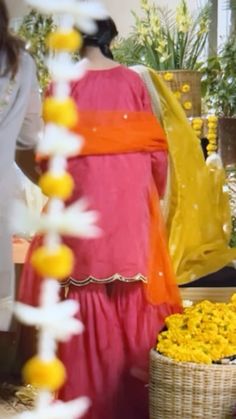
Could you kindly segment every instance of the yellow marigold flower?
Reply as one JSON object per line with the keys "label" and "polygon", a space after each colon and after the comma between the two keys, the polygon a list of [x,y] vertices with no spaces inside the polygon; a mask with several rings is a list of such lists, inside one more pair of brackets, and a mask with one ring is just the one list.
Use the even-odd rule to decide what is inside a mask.
{"label": "yellow marigold flower", "polygon": [[51,172],[47,172],[41,176],[39,180],[39,186],[44,194],[49,197],[56,197],[60,199],[65,200],[69,198],[72,194],[74,185],[74,182],[72,176],[68,173],[64,172],[66,173],[59,175],[52,174]]}
{"label": "yellow marigold flower", "polygon": [[192,120],[192,124],[196,124],[195,123],[200,125],[201,127],[203,124],[203,120],[200,118],[195,118]]}
{"label": "yellow marigold flower", "polygon": [[204,350],[198,349],[192,351],[192,362],[199,363],[207,364],[211,364],[212,362],[212,360],[209,354],[205,353]]}
{"label": "yellow marigold flower", "polygon": [[168,72],[163,75],[165,76],[163,76],[165,81],[172,81],[174,77],[173,73],[169,72]]}
{"label": "yellow marigold flower", "polygon": [[218,120],[218,117],[214,115],[211,115],[207,117],[208,122],[215,122],[215,124]]}
{"label": "yellow marigold flower", "polygon": [[213,130],[216,131],[217,127],[217,122],[209,122],[208,124],[208,128],[209,130]]}
{"label": "yellow marigold flower", "polygon": [[191,110],[192,108],[192,102],[190,101],[185,101],[183,104],[184,109],[187,110]]}
{"label": "yellow marigold flower", "polygon": [[[169,329],[173,327],[174,328],[178,328],[182,326],[183,324],[183,319],[184,321],[183,315],[182,315],[178,313],[169,316],[165,319],[165,323],[168,328]],[[161,335],[165,334],[165,332],[162,332]]]}
{"label": "yellow marigold flower", "polygon": [[188,93],[190,90],[191,89],[189,84],[186,84],[182,85],[181,89],[183,93]]}
{"label": "yellow marigold flower", "polygon": [[201,124],[197,122],[193,122],[192,125],[193,129],[200,130],[202,128],[202,124]]}
{"label": "yellow marigold flower", "polygon": [[63,30],[53,32],[48,36],[47,43],[49,48],[55,50],[63,51],[74,52],[80,49],[82,45],[82,37],[80,33],[76,30],[72,29],[74,30],[62,31]]}
{"label": "yellow marigold flower", "polygon": [[57,279],[62,280],[70,275],[72,270],[74,261],[73,252],[68,247],[64,245],[60,245],[54,250],[48,249],[47,247],[43,246],[34,251],[31,260],[32,265],[38,274],[43,277],[48,277]]}
{"label": "yellow marigold flower", "polygon": [[195,133],[196,133],[197,137],[200,137],[202,133],[201,128],[200,130],[196,129],[194,129]]}
{"label": "yellow marigold flower", "polygon": [[195,131],[198,131],[202,132],[202,126],[199,124],[193,124],[192,127]]}
{"label": "yellow marigold flower", "polygon": [[48,390],[53,392],[59,389],[63,384],[65,380],[66,376],[65,368],[63,364],[60,360],[56,358],[50,361],[45,361],[41,360],[37,355],[28,361],[25,365],[22,372],[23,376],[25,382],[37,388]]}
{"label": "yellow marigold flower", "polygon": [[216,140],[217,138],[217,137],[216,133],[210,132],[209,132],[207,137],[208,137],[209,140]]}
{"label": "yellow marigold flower", "polygon": [[236,305],[236,293],[234,293],[231,298],[231,302]]}
{"label": "yellow marigold flower", "polygon": [[69,98],[61,100],[53,97],[49,97],[45,99],[43,106],[43,117],[45,122],[50,122],[64,126],[68,128],[74,128],[78,122],[79,116],[76,104],[72,98]]}
{"label": "yellow marigold flower", "polygon": [[207,147],[207,151],[212,152],[217,150],[217,146],[213,144],[208,144]]}

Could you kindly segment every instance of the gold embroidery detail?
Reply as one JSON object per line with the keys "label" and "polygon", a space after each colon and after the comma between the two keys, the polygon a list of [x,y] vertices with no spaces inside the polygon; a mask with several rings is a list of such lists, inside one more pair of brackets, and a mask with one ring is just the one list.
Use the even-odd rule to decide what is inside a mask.
{"label": "gold embroidery detail", "polygon": [[110,277],[101,279],[96,278],[92,276],[90,276],[87,278],[83,280],[77,280],[71,277],[67,280],[63,282],[60,281],[60,283],[63,287],[71,284],[79,287],[84,286],[90,284],[107,284],[111,283],[115,281],[118,281],[126,283],[131,283],[135,282],[140,281],[147,283],[147,278],[143,275],[139,273],[132,277],[128,277],[128,278],[125,277],[120,274],[116,273]]}

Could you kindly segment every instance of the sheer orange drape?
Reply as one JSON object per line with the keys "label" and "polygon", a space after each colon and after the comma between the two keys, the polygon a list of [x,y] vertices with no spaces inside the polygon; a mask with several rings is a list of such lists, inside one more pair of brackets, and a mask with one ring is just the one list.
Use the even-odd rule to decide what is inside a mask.
{"label": "sheer orange drape", "polygon": [[[80,155],[93,155],[112,154],[142,152],[154,152],[160,150],[167,150],[167,143],[165,133],[153,114],[142,112],[98,112],[81,112],[79,124],[77,128],[78,133],[86,139]],[[153,304],[170,303],[174,305],[180,305],[180,297],[174,274],[169,256],[164,223],[161,212],[157,191],[153,183],[150,187],[150,254],[149,263],[148,282],[146,286],[148,300]]]}

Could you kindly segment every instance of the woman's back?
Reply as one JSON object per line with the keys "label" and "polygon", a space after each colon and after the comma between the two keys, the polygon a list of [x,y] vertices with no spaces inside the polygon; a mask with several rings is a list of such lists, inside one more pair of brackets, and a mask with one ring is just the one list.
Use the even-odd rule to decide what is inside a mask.
{"label": "woman's back", "polygon": [[[88,280],[89,276],[98,279],[107,279],[117,274],[125,278],[135,278],[138,274],[141,279],[146,276],[148,247],[149,221],[148,195],[152,173],[151,157],[150,153],[126,153],[128,154],[109,155],[82,157],[71,159],[69,163],[69,169],[75,180],[75,188],[73,200],[83,196],[87,197],[91,207],[99,211],[99,224],[103,230],[102,238],[86,241],[70,240],[70,244],[78,247],[76,266],[72,277],[79,280]],[[151,108],[148,95],[141,80],[137,74],[123,66],[119,65],[110,69],[88,71],[87,75],[80,81],[73,83],[72,88],[72,95],[76,102],[80,111],[124,111],[124,118],[128,118],[128,112],[150,112]],[[159,154],[162,161],[163,155]]]}

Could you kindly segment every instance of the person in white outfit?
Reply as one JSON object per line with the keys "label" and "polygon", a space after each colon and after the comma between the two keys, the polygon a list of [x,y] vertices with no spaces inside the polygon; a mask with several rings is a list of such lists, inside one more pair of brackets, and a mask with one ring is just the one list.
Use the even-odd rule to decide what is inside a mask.
{"label": "person in white outfit", "polygon": [[12,240],[9,225],[9,219],[10,209],[17,186],[17,173],[14,163],[15,158],[20,168],[24,171],[30,179],[37,182],[37,176],[34,170],[30,169],[34,167],[34,149],[38,139],[39,134],[42,129],[41,106],[40,96],[35,64],[31,56],[25,51],[23,42],[9,32],[9,17],[5,1],[0,0],[0,114],[0,331],[8,331],[10,326],[12,314],[9,309],[14,301],[14,273],[12,257]]}

